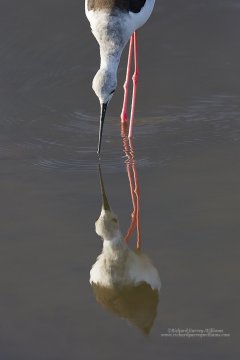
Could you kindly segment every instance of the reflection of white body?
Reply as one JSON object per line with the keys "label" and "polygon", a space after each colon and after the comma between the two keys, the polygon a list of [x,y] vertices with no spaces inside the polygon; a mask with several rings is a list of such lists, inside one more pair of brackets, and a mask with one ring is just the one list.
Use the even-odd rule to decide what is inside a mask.
{"label": "reflection of white body", "polygon": [[118,221],[117,218],[111,210],[106,210],[102,209],[101,214],[96,223],[96,233],[103,238],[103,249],[96,262],[93,266],[90,273],[90,282],[98,284],[105,287],[112,287],[120,285],[137,285],[143,282],[151,286],[151,288],[159,291],[161,286],[159,276],[156,268],[152,264],[148,256],[141,252],[141,250],[132,251],[126,244],[119,229]]}
{"label": "reflection of white body", "polygon": [[110,208],[106,196],[101,177],[101,185],[103,200],[102,210],[99,218],[96,222],[96,233],[103,238],[103,247],[102,252],[98,257],[90,272],[90,282],[92,286],[97,300],[102,306],[123,318],[127,319],[138,327],[145,333],[149,333],[157,313],[157,308],[161,284],[158,272],[151,262],[148,256],[147,256],[139,250],[132,251],[127,245],[120,231],[117,217]]}

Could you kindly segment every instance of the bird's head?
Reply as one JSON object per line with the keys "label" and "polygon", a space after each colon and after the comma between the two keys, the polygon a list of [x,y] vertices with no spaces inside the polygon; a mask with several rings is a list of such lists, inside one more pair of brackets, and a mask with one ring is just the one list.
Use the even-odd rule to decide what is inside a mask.
{"label": "bird's head", "polygon": [[92,87],[95,93],[99,100],[100,104],[108,104],[112,97],[117,85],[117,78],[115,72],[113,72],[109,70],[104,68],[100,68],[96,74],[93,80]]}
{"label": "bird's head", "polygon": [[117,80],[116,73],[108,70],[104,68],[101,68],[96,74],[93,80],[92,87],[98,98],[100,103],[101,109],[100,118],[99,137],[98,150],[98,154],[100,153],[101,147],[101,143],[103,127],[106,112],[108,104],[112,97],[115,91],[117,84]]}

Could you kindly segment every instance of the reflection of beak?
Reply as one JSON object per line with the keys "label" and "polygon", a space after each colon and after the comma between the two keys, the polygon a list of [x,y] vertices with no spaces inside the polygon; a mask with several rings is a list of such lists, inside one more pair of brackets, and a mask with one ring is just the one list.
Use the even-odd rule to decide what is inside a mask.
{"label": "reflection of beak", "polygon": [[99,134],[98,149],[97,153],[100,154],[101,148],[102,135],[104,122],[106,112],[108,103],[104,103],[106,104],[101,104],[101,112],[100,117]]}
{"label": "reflection of beak", "polygon": [[100,182],[100,186],[102,197],[102,208],[103,210],[107,210],[110,211],[110,206],[108,202],[108,201],[104,187],[102,175],[101,170],[100,163],[99,165],[99,172]]}

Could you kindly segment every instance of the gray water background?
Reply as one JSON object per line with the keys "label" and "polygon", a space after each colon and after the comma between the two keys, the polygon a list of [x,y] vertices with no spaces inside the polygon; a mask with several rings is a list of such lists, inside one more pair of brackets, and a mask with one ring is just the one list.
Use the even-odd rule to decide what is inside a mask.
{"label": "gray water background", "polygon": [[[192,0],[169,0],[157,1],[152,18],[139,32],[140,77],[133,142],[141,191],[141,223],[143,247],[152,259],[159,272],[162,282],[158,315],[150,336],[146,338],[133,326],[102,309],[96,301],[89,283],[89,271],[101,249],[101,241],[94,232],[94,223],[100,212],[100,196],[98,182],[96,147],[98,127],[98,102],[91,89],[91,82],[99,64],[98,46],[91,34],[84,13],[84,2],[79,0],[58,1],[0,0],[0,181],[1,197],[0,216],[1,230],[0,255],[0,359],[5,360],[145,359],[237,359],[239,355],[239,325],[237,319],[239,303],[239,191],[240,169],[239,163],[240,143],[240,48],[239,43],[240,21],[240,2],[231,0],[196,1]],[[107,192],[112,206],[119,217],[122,230],[126,231],[130,222],[131,204],[119,125],[127,51],[125,51],[119,69],[119,86],[109,107],[104,133],[101,163]],[[164,338],[160,335],[173,328],[194,329],[217,328],[231,334],[230,338],[210,338],[202,339]]]}

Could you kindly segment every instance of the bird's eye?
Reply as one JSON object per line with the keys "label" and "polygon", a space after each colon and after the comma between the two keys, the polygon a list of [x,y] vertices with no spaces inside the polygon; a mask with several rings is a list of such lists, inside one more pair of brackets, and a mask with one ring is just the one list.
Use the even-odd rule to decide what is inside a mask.
{"label": "bird's eye", "polygon": [[115,91],[115,89],[111,91],[110,94],[111,96]]}
{"label": "bird's eye", "polygon": [[117,219],[115,218],[113,218],[112,221],[116,223],[117,223]]}

